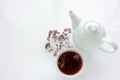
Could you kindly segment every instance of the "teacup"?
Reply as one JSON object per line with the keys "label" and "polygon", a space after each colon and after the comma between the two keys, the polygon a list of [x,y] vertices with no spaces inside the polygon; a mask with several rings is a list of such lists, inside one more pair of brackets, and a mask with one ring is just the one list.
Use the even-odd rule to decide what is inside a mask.
{"label": "teacup", "polygon": [[60,52],[61,53],[57,56],[56,65],[57,71],[62,75],[66,77],[74,77],[80,75],[82,73],[85,66],[85,59],[82,53],[78,50],[74,48],[68,48],[70,49],[66,49]]}

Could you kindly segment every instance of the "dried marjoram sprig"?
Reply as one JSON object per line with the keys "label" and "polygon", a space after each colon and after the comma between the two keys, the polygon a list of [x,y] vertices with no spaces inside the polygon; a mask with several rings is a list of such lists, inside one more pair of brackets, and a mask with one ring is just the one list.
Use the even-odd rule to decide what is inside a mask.
{"label": "dried marjoram sprig", "polygon": [[57,56],[58,52],[64,49],[65,48],[71,48],[72,47],[70,43],[71,33],[71,29],[69,28],[65,28],[63,32],[61,34],[59,31],[55,30],[50,30],[48,34],[47,41],[48,41],[45,46],[45,49],[49,51],[47,52],[51,52],[55,55],[53,56]]}

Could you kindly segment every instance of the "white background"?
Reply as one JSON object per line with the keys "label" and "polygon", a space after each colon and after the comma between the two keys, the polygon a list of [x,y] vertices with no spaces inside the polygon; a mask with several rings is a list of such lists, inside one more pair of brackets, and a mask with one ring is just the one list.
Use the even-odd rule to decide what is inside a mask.
{"label": "white background", "polygon": [[119,50],[120,42],[120,0],[0,0],[0,80],[54,80],[64,80],[68,79],[58,74],[55,68],[55,62],[56,58],[51,55],[52,54],[46,52],[44,48],[46,41],[47,34],[50,29],[57,29],[61,30],[66,27],[70,27],[71,29],[71,22],[67,11],[72,10],[78,15],[82,18],[87,19],[91,18],[101,23],[104,25],[108,37],[112,38],[117,44],[118,45],[118,49],[115,54],[95,53],[88,54],[87,59],[88,59],[88,63],[86,68],[83,73],[78,77],[69,80],[120,80],[120,48]]}

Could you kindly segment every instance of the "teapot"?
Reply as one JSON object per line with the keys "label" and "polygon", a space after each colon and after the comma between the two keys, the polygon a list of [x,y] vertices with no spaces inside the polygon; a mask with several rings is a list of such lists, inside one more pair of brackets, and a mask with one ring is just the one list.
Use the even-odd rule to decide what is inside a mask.
{"label": "teapot", "polygon": [[73,42],[76,48],[77,47],[79,49],[81,49],[89,51],[93,51],[98,50],[108,53],[114,53],[117,49],[117,44],[111,39],[107,37],[106,36],[105,30],[103,26],[99,23],[97,21],[87,20],[80,19],[73,11],[69,11],[69,15],[71,19],[72,23],[72,27],[73,35],[72,33]]}

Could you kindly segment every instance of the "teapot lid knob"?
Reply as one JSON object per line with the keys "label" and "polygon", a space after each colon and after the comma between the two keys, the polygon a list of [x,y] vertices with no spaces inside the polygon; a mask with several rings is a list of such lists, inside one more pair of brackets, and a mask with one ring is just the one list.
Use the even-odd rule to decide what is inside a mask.
{"label": "teapot lid knob", "polygon": [[100,36],[102,30],[101,27],[97,22],[93,21],[87,21],[84,25],[84,30],[85,34],[89,37],[91,37],[94,38],[92,37],[97,38],[99,36]]}
{"label": "teapot lid knob", "polygon": [[88,25],[88,29],[93,33],[97,33],[98,32],[98,28],[99,27],[90,25],[89,27]]}

